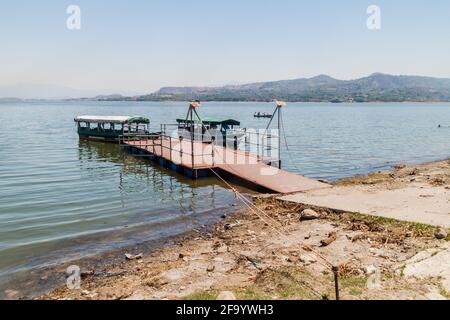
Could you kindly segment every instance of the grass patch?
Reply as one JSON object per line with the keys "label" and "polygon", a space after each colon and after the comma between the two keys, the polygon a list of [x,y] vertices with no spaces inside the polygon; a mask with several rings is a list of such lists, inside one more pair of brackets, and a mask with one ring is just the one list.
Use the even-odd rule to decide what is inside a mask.
{"label": "grass patch", "polygon": [[364,277],[349,276],[351,277],[343,277],[339,279],[340,287],[341,291],[345,293],[347,293],[352,296],[359,296],[363,293],[366,288],[367,283],[367,279]]}
{"label": "grass patch", "polygon": [[376,216],[367,215],[359,213],[353,214],[355,217],[360,219],[365,222],[382,224],[386,225],[399,226],[408,227],[411,231],[411,229],[422,232],[433,233],[436,229],[436,227],[428,224],[412,222],[402,221],[391,218]]}
{"label": "grass patch", "polygon": [[440,291],[439,289],[441,295],[447,299],[450,299],[450,296],[446,289],[444,287],[440,287]]}
{"label": "grass patch", "polygon": [[[245,288],[223,288],[224,291],[230,291],[234,293],[239,300],[272,300],[276,299],[287,300],[332,300],[335,298],[334,285],[334,277],[327,275],[312,275],[305,267],[298,267],[290,266],[277,269],[267,269],[261,272],[257,278],[255,283]],[[351,276],[339,278],[340,290],[341,296],[345,299],[346,297],[353,298],[361,296],[366,290],[367,279],[365,277]],[[216,291],[206,291],[197,293],[184,297],[183,300],[191,300],[195,301],[210,300],[215,300],[220,292]]]}
{"label": "grass patch", "polygon": [[385,172],[376,172],[363,176],[358,176],[342,179],[335,182],[336,187],[337,186],[347,186],[364,184],[367,185],[380,183],[388,180],[392,180],[392,178],[389,173]]}
{"label": "grass patch", "polygon": [[243,289],[238,289],[234,290],[236,293],[236,297],[240,300],[268,300],[273,298],[273,294],[271,297],[268,293],[263,291],[259,288],[255,286],[253,286]]}
{"label": "grass patch", "polygon": [[201,292],[195,293],[185,297],[183,297],[183,300],[195,301],[199,301],[216,300],[218,295],[218,292],[212,291],[204,291],[206,292]]}
{"label": "grass patch", "polygon": [[262,272],[258,277],[253,287],[253,291],[265,292],[266,297],[276,296],[286,300],[290,299],[303,300],[320,300],[330,289],[326,286],[317,286],[317,277],[312,276],[310,272],[303,267],[283,267],[279,269],[268,269]]}
{"label": "grass patch", "polygon": [[354,223],[365,224],[370,232],[379,234],[388,233],[399,238],[416,237],[420,237],[427,238],[434,237],[436,231],[436,227],[427,224],[403,221],[397,220],[395,219],[377,216],[373,216],[359,213],[343,213],[341,214],[334,214],[334,219],[341,221]]}

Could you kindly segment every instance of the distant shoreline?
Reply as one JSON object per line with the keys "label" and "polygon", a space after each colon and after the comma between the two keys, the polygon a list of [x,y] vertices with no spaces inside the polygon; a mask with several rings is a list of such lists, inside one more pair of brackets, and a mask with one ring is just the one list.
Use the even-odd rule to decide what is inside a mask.
{"label": "distant shoreline", "polygon": [[450,78],[440,78],[420,76],[394,75],[379,73],[374,73],[365,77],[352,80],[339,80],[326,75],[319,75],[315,77],[252,83],[211,87],[207,86],[201,86],[163,87],[156,91],[145,94],[128,94],[124,93],[100,94],[96,95],[90,91],[71,91],[67,88],[55,86],[46,88],[45,92],[33,90],[33,87],[19,91],[0,91],[1,99],[14,99],[18,96],[37,97],[23,100],[80,100],[118,102],[132,101],[143,102],[151,101],[158,102],[169,101],[173,102],[199,100],[207,102],[270,102],[275,99],[284,100],[289,102],[324,103],[359,103],[382,102],[391,103],[398,102],[415,103],[450,102]]}
{"label": "distant shoreline", "polygon": [[[8,98],[0,98],[0,103],[25,103],[48,102],[89,102],[110,103],[114,102],[151,103],[187,103],[191,100],[125,100],[99,100],[91,98],[69,99],[30,99]],[[449,104],[450,100],[448,101],[377,101],[355,102],[342,102],[338,103],[327,101],[294,101],[284,100],[288,103],[297,104],[303,103],[304,104],[316,104],[349,105],[358,105],[381,104]],[[269,104],[274,102],[270,101],[263,101],[257,100],[253,101],[241,100],[243,101],[220,100],[200,100],[205,103],[265,103]]]}

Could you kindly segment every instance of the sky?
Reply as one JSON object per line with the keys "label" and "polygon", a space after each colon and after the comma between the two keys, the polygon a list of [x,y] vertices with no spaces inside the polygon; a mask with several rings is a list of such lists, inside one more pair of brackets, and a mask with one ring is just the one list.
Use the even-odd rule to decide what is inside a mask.
{"label": "sky", "polygon": [[[341,79],[354,79],[378,72],[394,74],[423,75],[450,78],[450,0],[344,0],[340,1],[332,0],[149,0],[2,0],[0,4],[0,87],[20,84],[58,85],[106,94],[111,93],[135,94],[148,93],[164,86],[209,86],[299,78],[325,74]],[[65,12],[70,4],[81,8],[81,30],[69,30],[65,24],[70,15]],[[369,16],[366,11],[369,5],[377,5],[381,10],[381,30],[369,30],[366,23]]]}

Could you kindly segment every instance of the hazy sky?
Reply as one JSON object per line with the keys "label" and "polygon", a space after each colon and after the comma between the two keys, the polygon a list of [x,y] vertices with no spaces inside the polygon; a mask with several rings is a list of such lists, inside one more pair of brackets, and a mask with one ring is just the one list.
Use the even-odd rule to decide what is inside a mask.
{"label": "hazy sky", "polygon": [[[53,84],[106,92],[149,92],[168,85],[215,85],[295,78],[326,74],[343,79],[357,78],[375,72],[450,77],[450,0],[341,0],[270,0],[127,0],[39,0],[2,0],[0,4],[0,86],[22,83]],[[66,28],[66,8],[73,3],[82,9],[81,30],[71,31]],[[381,9],[381,31],[371,31],[366,27],[367,7],[376,3]]]}

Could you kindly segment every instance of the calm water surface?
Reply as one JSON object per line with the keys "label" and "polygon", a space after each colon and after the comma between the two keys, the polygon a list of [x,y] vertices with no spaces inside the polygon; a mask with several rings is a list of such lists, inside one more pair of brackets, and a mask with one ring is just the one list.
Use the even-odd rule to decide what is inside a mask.
{"label": "calm water surface", "polygon": [[[0,104],[0,290],[4,280],[17,273],[77,258],[81,255],[98,253],[152,240],[162,239],[213,221],[220,215],[220,209],[225,209],[235,202],[234,196],[214,179],[209,179],[193,182],[142,159],[135,158],[125,153],[116,145],[79,141],[73,119],[76,115],[142,115],[151,118],[153,128],[157,130],[160,123],[170,122],[186,113],[186,103],[137,103],[47,102],[38,103]],[[289,152],[284,148],[283,157],[285,168],[310,177],[331,180],[388,168],[395,163],[415,163],[446,158],[450,155],[450,104],[291,104],[283,110],[285,127]],[[268,120],[253,119],[254,112],[272,112],[273,104],[257,103],[205,103],[200,112],[206,116],[228,116],[240,120],[243,127],[264,128]]]}

